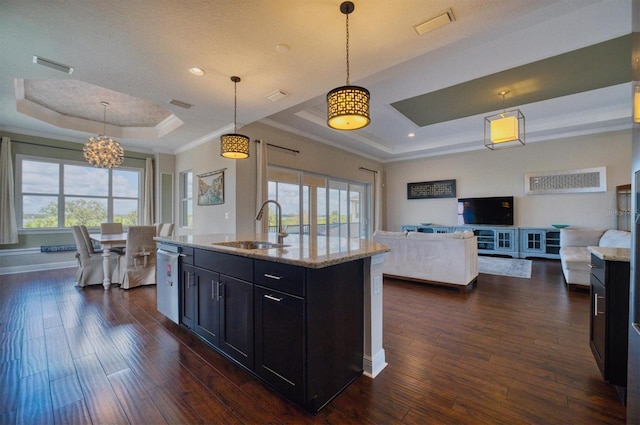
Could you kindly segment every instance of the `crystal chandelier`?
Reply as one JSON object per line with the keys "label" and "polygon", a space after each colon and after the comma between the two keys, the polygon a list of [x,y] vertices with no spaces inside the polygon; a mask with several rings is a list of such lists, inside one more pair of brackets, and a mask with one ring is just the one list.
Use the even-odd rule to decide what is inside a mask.
{"label": "crystal chandelier", "polygon": [[99,103],[104,107],[103,122],[103,135],[99,135],[94,137],[90,137],[88,142],[84,144],[83,151],[84,157],[90,165],[100,168],[117,168],[123,162],[124,156],[124,151],[120,143],[104,135],[106,132],[106,109],[110,103],[103,101]]}
{"label": "crystal chandelier", "polygon": [[237,88],[236,90],[237,83],[241,81],[240,77],[232,76],[230,81],[234,82],[234,133],[225,134],[220,137],[221,145],[221,156],[233,159],[244,159],[249,157],[249,151],[250,141],[249,137],[241,134],[237,134],[236,114],[237,112]]}
{"label": "crystal chandelier", "polygon": [[340,10],[346,17],[346,85],[331,90],[327,95],[327,123],[329,127],[339,130],[354,130],[362,128],[370,124],[369,109],[370,94],[368,90],[362,87],[350,85],[349,80],[349,14],[352,13],[355,7],[351,1],[345,1],[340,6]]}

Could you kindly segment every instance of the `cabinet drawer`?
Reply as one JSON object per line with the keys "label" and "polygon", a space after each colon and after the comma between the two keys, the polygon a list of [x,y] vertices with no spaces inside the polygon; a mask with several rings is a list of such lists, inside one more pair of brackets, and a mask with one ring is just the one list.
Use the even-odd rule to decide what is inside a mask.
{"label": "cabinet drawer", "polygon": [[299,296],[304,296],[304,284],[305,268],[281,263],[277,263],[259,260],[255,260],[255,270],[254,283],[268,288]]}
{"label": "cabinet drawer", "polygon": [[181,258],[182,263],[185,264],[194,264],[194,248],[192,247],[181,246],[180,248],[180,252],[183,256]]}
{"label": "cabinet drawer", "polygon": [[591,259],[590,264],[591,272],[598,280],[604,284],[606,284],[605,279],[605,261],[599,258],[595,255],[591,253]]}
{"label": "cabinet drawer", "polygon": [[201,249],[196,249],[194,257],[196,267],[200,267],[204,269],[213,271],[243,280],[251,282],[253,277],[253,259]]}

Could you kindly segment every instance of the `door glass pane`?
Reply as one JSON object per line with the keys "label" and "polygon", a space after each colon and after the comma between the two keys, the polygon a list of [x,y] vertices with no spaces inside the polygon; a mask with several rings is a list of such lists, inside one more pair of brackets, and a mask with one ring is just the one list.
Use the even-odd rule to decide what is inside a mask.
{"label": "door glass pane", "polygon": [[91,167],[64,164],[64,171],[65,175],[64,180],[64,191],[65,195],[80,195],[103,196],[108,196],[109,184],[109,171],[106,169],[102,169]]}
{"label": "door glass pane", "polygon": [[326,188],[322,187],[317,187],[316,192],[316,199],[317,233],[319,235],[327,235],[328,230],[327,223],[327,206],[328,208],[327,198],[326,194],[327,194]]}
{"label": "door glass pane", "polygon": [[39,196],[25,195],[23,198],[23,215],[23,228],[54,228],[58,227],[58,196]]}
{"label": "door glass pane", "polygon": [[44,162],[25,160],[22,163],[22,193],[59,194],[59,164]]}
{"label": "door glass pane", "polygon": [[79,225],[83,224],[90,227],[93,226],[100,226],[101,223],[107,221],[107,199],[98,199],[74,197],[65,197],[65,226]]}

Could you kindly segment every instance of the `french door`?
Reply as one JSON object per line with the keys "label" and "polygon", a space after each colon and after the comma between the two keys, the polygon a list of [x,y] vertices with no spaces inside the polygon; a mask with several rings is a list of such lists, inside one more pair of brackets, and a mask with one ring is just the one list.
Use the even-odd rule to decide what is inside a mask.
{"label": "french door", "polygon": [[[370,234],[369,203],[370,185],[358,182],[354,182],[277,167],[269,167],[268,174],[268,198],[276,200],[282,205],[283,225],[289,234],[306,234],[314,236],[335,236],[349,238],[368,238]],[[274,204],[268,204],[269,232],[277,232],[277,218]]]}

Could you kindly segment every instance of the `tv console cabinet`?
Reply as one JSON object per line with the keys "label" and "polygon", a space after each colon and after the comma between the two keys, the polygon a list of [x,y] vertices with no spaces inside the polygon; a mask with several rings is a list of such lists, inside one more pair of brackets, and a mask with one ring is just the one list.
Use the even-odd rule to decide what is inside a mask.
{"label": "tv console cabinet", "polygon": [[555,259],[559,259],[560,239],[560,230],[553,228],[523,228],[508,226],[479,226],[463,225],[453,226],[431,225],[402,225],[402,231],[413,231],[425,233],[443,234],[466,230],[472,230],[478,239],[478,253],[483,254],[506,255],[515,258],[526,258],[531,257]]}

